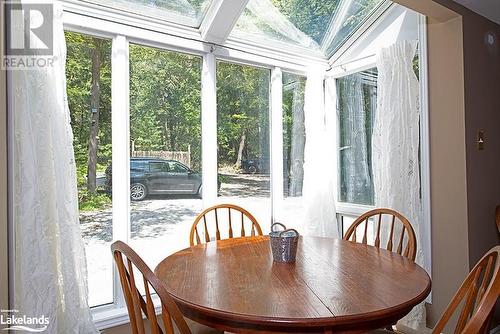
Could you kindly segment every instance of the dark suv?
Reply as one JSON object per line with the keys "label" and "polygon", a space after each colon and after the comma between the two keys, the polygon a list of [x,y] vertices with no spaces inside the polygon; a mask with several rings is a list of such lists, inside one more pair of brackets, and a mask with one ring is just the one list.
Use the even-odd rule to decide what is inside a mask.
{"label": "dark suv", "polygon": [[[201,196],[202,188],[202,178],[200,174],[192,170],[180,162],[173,160],[167,160],[155,158],[141,158],[135,157],[130,159],[130,192],[131,200],[138,201],[145,199],[148,195],[161,194],[189,194]],[[108,189],[111,189],[112,178],[110,165],[106,171]]]}

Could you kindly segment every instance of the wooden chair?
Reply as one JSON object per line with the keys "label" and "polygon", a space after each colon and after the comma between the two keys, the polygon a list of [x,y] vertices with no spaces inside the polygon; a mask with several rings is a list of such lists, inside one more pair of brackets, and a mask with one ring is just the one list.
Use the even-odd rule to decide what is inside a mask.
{"label": "wooden chair", "polygon": [[[363,228],[363,235],[361,243],[368,244],[368,228],[369,224],[374,224],[377,220],[376,233],[373,246],[381,248],[381,226],[384,221],[384,216],[389,216],[390,220],[390,230],[387,243],[385,249],[395,252],[408,258],[413,261],[415,260],[417,245],[415,234],[410,222],[402,215],[394,210],[383,208],[379,208],[367,212],[355,220],[346,232],[343,239],[348,241],[359,242],[357,239],[357,234],[358,228]],[[396,227],[396,223],[402,226],[399,232]]]}
{"label": "wooden chair", "polygon": [[469,274],[458,291],[453,298],[439,321],[433,330],[433,334],[441,333],[451,318],[460,307],[462,305],[457,322],[455,326],[455,333],[468,334],[487,333],[496,302],[500,295],[500,275],[499,271],[500,263],[500,246],[496,246],[487,253],[476,265]]}
{"label": "wooden chair", "polygon": [[[146,333],[159,334],[171,334],[176,333],[187,334],[191,334],[192,332],[177,305],[165,289],[163,284],[145,263],[136,252],[123,242],[117,241],[110,246],[117,266],[124,296],[126,302],[133,334],[142,334]],[[163,330],[158,322],[154,304],[151,297],[151,292],[156,292],[161,302],[161,316],[163,324]],[[196,323],[193,328],[197,326],[200,328],[194,333],[220,333],[213,329]],[[135,277],[138,272],[142,275],[142,280],[145,292],[144,297],[139,291],[136,284],[141,281],[141,277]],[[146,328],[148,322],[150,326],[150,332]],[[143,313],[149,321],[143,319]],[[176,331],[174,332],[174,322],[176,326]],[[152,287],[153,291],[149,288]]]}
{"label": "wooden chair", "polygon": [[[441,334],[457,310],[459,310],[457,321],[454,327],[453,333],[462,334],[485,334],[489,332],[490,321],[493,315],[496,302],[500,295],[500,246],[496,246],[489,251],[476,265],[468,275],[455,295],[435,327],[432,331],[432,334]],[[397,333],[414,334],[420,333],[408,328],[398,326]],[[372,334],[389,334],[388,330],[378,330],[370,332]]]}
{"label": "wooden chair", "polygon": [[[221,240],[221,233],[219,227],[221,218],[225,214],[227,218],[228,228],[228,238],[232,238],[236,236],[233,227],[237,230],[240,230],[240,236],[246,236],[245,223],[245,218],[251,224],[250,231],[250,236],[262,235],[262,229],[253,215],[246,210],[236,205],[230,204],[219,204],[206,209],[197,216],[192,226],[190,233],[190,245],[193,246],[201,243],[200,233],[198,230],[198,226],[202,221],[205,242],[209,242],[211,240],[207,220],[207,215],[212,212],[214,212],[215,224],[215,240]],[[234,216],[232,213],[237,213],[239,222],[233,222]]]}

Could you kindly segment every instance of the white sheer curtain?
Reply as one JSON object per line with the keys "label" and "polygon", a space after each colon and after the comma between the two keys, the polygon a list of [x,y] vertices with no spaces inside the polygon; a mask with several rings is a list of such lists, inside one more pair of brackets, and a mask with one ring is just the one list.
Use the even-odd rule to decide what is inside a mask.
{"label": "white sheer curtain", "polygon": [[311,71],[308,75],[305,90],[304,106],[306,137],[304,160],[304,175],[303,194],[305,210],[304,220],[307,234],[315,236],[334,237],[339,238],[335,206],[335,188],[334,178],[336,171],[334,164],[335,147],[328,115],[325,113],[324,72],[318,71]]}
{"label": "white sheer curtain", "polygon": [[86,267],[83,244],[79,227],[76,175],[69,113],[66,95],[65,68],[65,42],[62,21],[62,11],[59,5],[54,5],[54,66],[28,70],[12,70],[13,93],[12,101],[14,128],[14,200],[15,252],[14,279],[15,293],[13,307],[28,316],[46,316],[50,320],[46,333],[98,333],[93,323],[87,302]]}
{"label": "white sheer curtain", "polygon": [[[419,150],[419,82],[414,72],[412,62],[416,53],[417,41],[400,41],[389,47],[381,50],[377,61],[378,77],[378,102],[372,138],[373,176],[376,206],[391,208],[400,212],[409,219],[416,233],[418,248],[416,262],[423,265],[422,239],[419,232],[422,219],[422,213],[420,195]],[[424,305],[420,304],[408,316],[401,321],[405,325],[421,331],[425,326],[425,314]]]}

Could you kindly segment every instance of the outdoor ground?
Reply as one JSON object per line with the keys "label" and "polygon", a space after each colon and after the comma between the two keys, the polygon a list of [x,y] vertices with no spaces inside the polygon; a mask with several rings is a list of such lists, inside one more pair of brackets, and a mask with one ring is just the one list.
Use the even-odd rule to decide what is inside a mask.
{"label": "outdoor ground", "polygon": [[[144,259],[152,269],[164,258],[170,254],[189,246],[189,232],[193,221],[196,216],[203,208],[203,201],[193,196],[152,196],[141,202],[131,202],[131,229],[130,234],[131,240],[130,244]],[[90,212],[82,212],[80,216],[81,229],[87,254],[88,280],[90,294],[89,303],[93,306],[112,302],[112,270],[113,266],[110,249],[112,238],[112,212],[110,208],[105,210]],[[252,213],[267,232],[270,225],[271,215],[269,175],[229,174],[224,174],[223,181],[219,194],[219,201],[237,204],[244,207]]]}

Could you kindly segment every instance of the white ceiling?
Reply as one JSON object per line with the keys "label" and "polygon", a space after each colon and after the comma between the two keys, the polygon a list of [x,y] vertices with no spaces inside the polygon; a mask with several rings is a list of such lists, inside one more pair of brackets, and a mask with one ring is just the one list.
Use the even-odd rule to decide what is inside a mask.
{"label": "white ceiling", "polygon": [[499,24],[500,24],[500,0],[453,0],[458,3],[459,3],[481,15]]}

